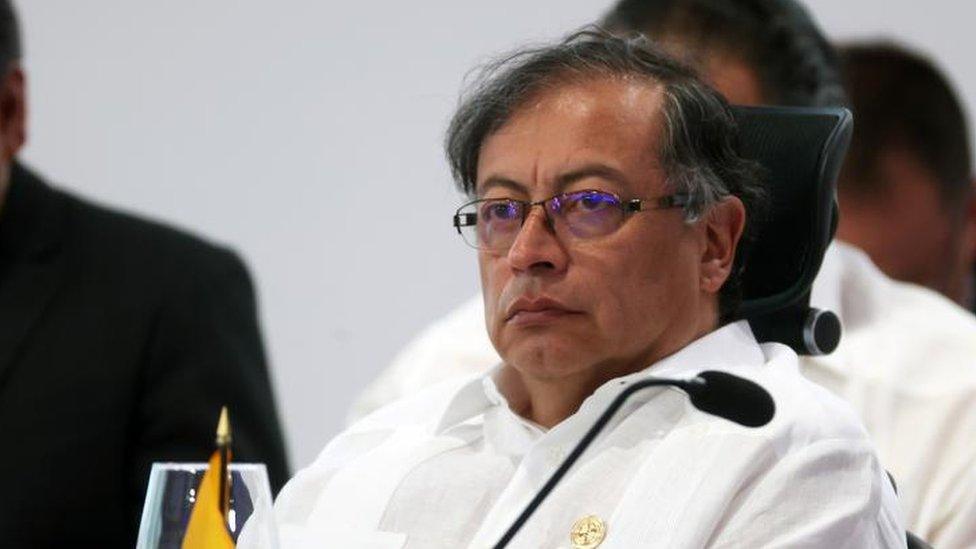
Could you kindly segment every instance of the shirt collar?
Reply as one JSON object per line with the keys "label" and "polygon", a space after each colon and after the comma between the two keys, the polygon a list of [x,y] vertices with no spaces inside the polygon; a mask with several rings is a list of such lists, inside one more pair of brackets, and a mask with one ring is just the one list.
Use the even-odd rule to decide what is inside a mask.
{"label": "shirt collar", "polygon": [[486,372],[472,376],[456,390],[441,414],[434,434],[441,434],[448,429],[465,422],[480,415],[488,409],[497,404],[491,400],[490,393],[486,389],[486,383],[490,383],[491,376],[501,368],[503,364],[498,364]]}
{"label": "shirt collar", "polygon": [[[764,354],[756,341],[747,321],[743,320],[719,328],[692,342],[677,352],[638,372],[610,380],[600,387],[583,403],[583,407],[590,408],[596,404],[607,403],[629,385],[637,381],[651,377],[690,378],[704,370],[720,370],[731,371],[756,368],[765,362]],[[507,402],[494,383],[494,377],[503,365],[498,364],[487,372],[472,378],[461,386],[453,395],[440,417],[436,433],[441,434],[446,430],[479,416],[493,406],[507,406]]]}
{"label": "shirt collar", "polygon": [[733,370],[745,367],[757,367],[765,363],[765,357],[747,321],[741,320],[726,325],[697,339],[675,353],[640,371],[618,379],[631,382],[648,377],[675,377],[679,378],[692,377],[703,370]]}

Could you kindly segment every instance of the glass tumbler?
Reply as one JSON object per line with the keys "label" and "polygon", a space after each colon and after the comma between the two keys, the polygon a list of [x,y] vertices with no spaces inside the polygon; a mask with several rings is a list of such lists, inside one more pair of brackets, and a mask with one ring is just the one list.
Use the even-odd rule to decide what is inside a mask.
{"label": "glass tumbler", "polygon": [[[208,467],[208,463],[154,463],[151,470],[136,549],[180,549],[196,498],[196,492]],[[263,549],[278,549],[278,538],[272,510],[272,498],[265,464],[243,463],[231,463],[229,467],[231,481],[230,502],[227,518],[228,530],[232,539],[241,547],[259,547]]]}

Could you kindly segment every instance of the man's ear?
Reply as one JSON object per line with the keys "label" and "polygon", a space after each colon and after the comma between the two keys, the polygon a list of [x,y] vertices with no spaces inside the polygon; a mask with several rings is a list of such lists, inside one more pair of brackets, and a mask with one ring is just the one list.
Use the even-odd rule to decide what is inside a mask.
{"label": "man's ear", "polygon": [[26,141],[27,102],[26,97],[26,80],[24,72],[18,64],[14,64],[5,74],[0,85],[0,154],[4,163],[10,163],[16,156]]}
{"label": "man's ear", "polygon": [[705,242],[701,263],[700,276],[700,288],[707,293],[717,294],[731,273],[739,241],[743,233],[746,221],[745,207],[738,197],[729,196],[711,208],[703,221]]}

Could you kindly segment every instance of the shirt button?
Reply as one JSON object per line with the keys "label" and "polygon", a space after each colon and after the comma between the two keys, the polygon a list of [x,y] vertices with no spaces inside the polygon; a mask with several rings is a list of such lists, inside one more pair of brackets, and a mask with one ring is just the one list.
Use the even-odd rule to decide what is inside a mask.
{"label": "shirt button", "polygon": [[593,549],[600,545],[605,538],[607,529],[605,522],[595,515],[588,515],[577,520],[573,525],[570,534],[570,539],[574,549]]}

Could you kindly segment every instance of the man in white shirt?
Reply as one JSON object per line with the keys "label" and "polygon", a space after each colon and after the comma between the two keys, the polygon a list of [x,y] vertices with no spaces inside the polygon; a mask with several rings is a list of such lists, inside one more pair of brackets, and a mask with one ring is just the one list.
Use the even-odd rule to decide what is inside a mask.
{"label": "man in white shirt", "polygon": [[764,386],[778,405],[774,419],[756,430],[701,412],[679,390],[647,388],[630,399],[513,540],[513,547],[904,547],[905,539],[893,491],[859,422],[846,404],[798,374],[796,354],[781,344],[758,345],[745,321],[722,325],[737,307],[736,288],[749,238],[749,218],[759,215],[763,202],[756,165],[737,156],[732,115],[723,100],[688,69],[643,43],[584,31],[557,45],[523,51],[492,65],[455,114],[448,133],[448,156],[459,187],[474,200],[459,210],[454,222],[478,253],[488,333],[503,362],[485,374],[446,383],[377,411],[332,441],[312,466],[298,474],[282,491],[275,508],[284,546],[389,547],[484,547],[493,545],[611,400],[636,381],[652,376],[688,378],[704,370],[726,371]]}
{"label": "man in white shirt", "polygon": [[[845,331],[838,349],[829,355],[798,358],[802,374],[850,402],[866,426],[883,465],[897,479],[899,503],[912,531],[930,541],[941,540],[937,547],[972,548],[976,523],[976,444],[976,365],[970,366],[976,353],[976,323],[966,312],[932,291],[885,277],[862,251],[837,241],[828,250],[811,295],[811,305],[838,313]],[[485,333],[483,298],[477,295],[422,332],[397,357],[391,366],[361,395],[351,415],[359,418],[393,400],[417,393],[443,380],[489,370],[501,360]]]}
{"label": "man in white shirt", "polygon": [[[938,548],[976,548],[976,319],[934,292],[888,278],[858,249],[836,240],[829,248],[812,290],[811,305],[838,313],[845,329],[839,348],[827,356],[799,358],[802,372],[851,404],[864,422],[883,464],[898,483],[900,505],[909,529]],[[791,0],[621,0],[606,14],[603,24],[617,32],[642,31],[660,41],[671,51],[696,61],[706,76],[733,104],[839,105],[844,95],[834,53],[810,16]],[[482,296],[475,296],[418,335],[359,398],[350,415],[353,420],[392,401],[454,376],[483,372],[500,361],[485,332]]]}
{"label": "man in white shirt", "polygon": [[889,41],[853,42],[839,47],[845,85],[857,125],[838,183],[839,203],[843,212],[837,232],[838,236],[862,249],[883,272],[898,280],[915,283],[936,290],[976,314],[976,188],[966,112],[948,76],[929,57]]}

